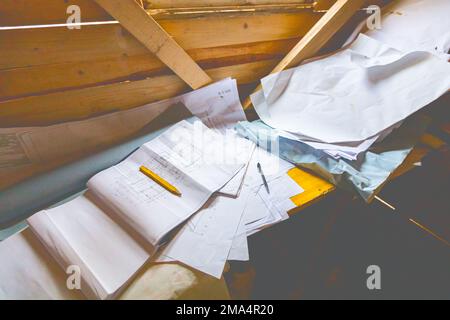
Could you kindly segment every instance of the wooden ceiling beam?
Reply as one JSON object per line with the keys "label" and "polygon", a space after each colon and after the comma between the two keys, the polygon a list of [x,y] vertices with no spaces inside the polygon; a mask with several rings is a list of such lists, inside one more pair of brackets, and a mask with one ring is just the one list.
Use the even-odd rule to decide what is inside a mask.
{"label": "wooden ceiling beam", "polygon": [[[295,67],[303,61],[313,57],[344,25],[364,4],[366,0],[337,0],[336,2],[323,16],[314,26],[297,44],[276,67],[272,70],[271,74],[280,72],[288,68]],[[244,102],[244,109],[248,108],[252,105],[250,97]],[[258,87],[254,92],[261,90],[261,86]]]}
{"label": "wooden ceiling beam", "polygon": [[95,0],[101,7],[117,20],[128,31],[176,74],[192,88],[197,89],[211,82],[211,79],[170,35],[134,0]]}

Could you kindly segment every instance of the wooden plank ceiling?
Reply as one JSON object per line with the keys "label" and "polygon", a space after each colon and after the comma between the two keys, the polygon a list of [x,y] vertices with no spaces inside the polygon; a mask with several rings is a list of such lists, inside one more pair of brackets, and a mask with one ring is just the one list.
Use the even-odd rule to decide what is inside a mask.
{"label": "wooden plank ceiling", "polygon": [[[64,27],[10,30],[0,30],[0,126],[16,126],[43,125],[56,122],[80,119],[111,111],[136,107],[145,103],[170,97],[188,90],[187,86],[118,23],[98,26],[84,26],[79,30],[70,30]],[[147,12],[153,16],[167,33],[171,35],[206,72],[214,81],[229,75],[236,77],[240,84],[251,83],[268,73],[276,64],[315,23],[323,15],[313,11],[312,5],[301,1],[284,1],[281,5],[276,1],[238,1],[225,0],[208,2],[221,7],[212,13],[204,11],[204,1],[187,1],[176,1],[187,8],[174,13],[170,11],[175,1],[147,1]],[[1,26],[65,23],[67,4],[78,4],[82,11],[82,21],[108,21],[113,19],[92,0],[57,1],[53,0],[1,0],[0,5],[0,16]],[[245,7],[235,7],[245,2]]]}

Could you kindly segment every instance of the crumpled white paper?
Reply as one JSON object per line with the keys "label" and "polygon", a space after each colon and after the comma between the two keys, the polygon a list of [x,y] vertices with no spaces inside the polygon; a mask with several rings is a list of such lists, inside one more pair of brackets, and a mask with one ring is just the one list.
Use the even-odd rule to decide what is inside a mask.
{"label": "crumpled white paper", "polygon": [[252,96],[252,101],[259,116],[269,126],[291,133],[310,141],[337,143],[363,141],[368,139],[399,122],[438,98],[450,88],[450,64],[427,52],[416,52],[404,53],[367,36],[361,35],[350,47],[332,56],[269,76],[262,80],[263,96],[260,91]]}

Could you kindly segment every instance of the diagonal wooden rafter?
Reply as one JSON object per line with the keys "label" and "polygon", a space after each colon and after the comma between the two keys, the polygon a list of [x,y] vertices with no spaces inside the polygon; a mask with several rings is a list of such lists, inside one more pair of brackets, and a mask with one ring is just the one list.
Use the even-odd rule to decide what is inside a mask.
{"label": "diagonal wooden rafter", "polygon": [[[299,64],[303,61],[312,57],[325,45],[364,4],[367,0],[337,0],[336,2],[327,12],[302,39],[295,46],[272,71],[271,74],[276,73],[295,66]],[[249,108],[252,104],[249,96],[244,104],[244,109]],[[260,84],[254,92],[261,90]]]}
{"label": "diagonal wooden rafter", "polygon": [[207,75],[174,39],[150,16],[147,13],[135,0],[95,0],[98,4],[112,16],[139,41],[156,56],[193,89],[199,88],[211,82],[211,78]]}

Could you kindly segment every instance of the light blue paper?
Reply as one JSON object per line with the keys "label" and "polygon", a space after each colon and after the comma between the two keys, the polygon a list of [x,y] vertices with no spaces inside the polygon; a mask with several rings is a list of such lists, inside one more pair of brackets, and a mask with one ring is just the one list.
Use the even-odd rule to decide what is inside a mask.
{"label": "light blue paper", "polygon": [[417,115],[407,119],[399,129],[394,130],[392,134],[366,152],[360,155],[356,161],[351,161],[343,159],[336,159],[303,143],[280,136],[277,131],[268,126],[261,121],[249,122],[241,122],[237,124],[236,129],[240,135],[253,141],[263,148],[294,164],[311,170],[334,185],[356,193],[362,197],[366,202],[371,202],[392,173],[401,165],[411,151],[429,123],[429,119],[423,116]]}

